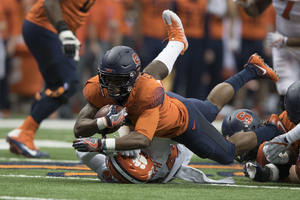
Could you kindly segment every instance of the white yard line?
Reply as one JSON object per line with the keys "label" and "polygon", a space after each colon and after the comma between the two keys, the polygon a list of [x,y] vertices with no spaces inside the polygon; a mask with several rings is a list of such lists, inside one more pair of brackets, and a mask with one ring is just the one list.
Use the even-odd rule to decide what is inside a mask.
{"label": "white yard line", "polygon": [[[75,119],[70,120],[58,119],[45,119],[41,124],[39,128],[52,129],[68,129],[72,130],[75,123]],[[1,119],[0,117],[0,128],[13,128],[11,129],[18,127],[23,123],[24,119]],[[222,122],[220,121],[216,121],[212,124],[219,130],[221,130],[221,126]]]}
{"label": "white yard line", "polygon": [[60,160],[44,159],[27,158],[23,157],[25,158],[12,158],[0,157],[0,161],[11,162],[39,162],[44,163],[42,162],[49,163],[79,163],[79,160]]}
{"label": "white yard line", "polygon": [[[75,119],[70,120],[58,119],[46,119],[41,123],[39,128],[52,129],[73,129],[75,123]],[[0,117],[0,128],[13,128],[11,129],[21,126],[25,119],[1,119]]]}
{"label": "white yard line", "polygon": [[28,197],[21,197],[5,196],[0,196],[0,199],[16,200],[71,200],[69,199],[58,199],[48,198],[44,198]]}
{"label": "white yard line", "polygon": [[[205,185],[223,187],[230,187],[247,188],[254,188],[271,189],[276,189],[293,190],[300,190],[300,187],[286,187],[268,186],[256,186],[244,185],[226,184],[202,184]],[[62,179],[71,179],[86,180],[97,181],[101,181],[97,178],[89,178],[71,177],[53,177],[37,176],[19,175],[0,175],[0,177],[4,177],[19,178],[45,178]],[[186,184],[184,183],[179,183],[180,184]],[[194,184],[192,183],[187,183],[190,184]],[[175,183],[175,184],[179,184],[177,183]]]}
{"label": "white yard line", "polygon": [[[34,144],[39,148],[41,147],[56,148],[73,148],[71,142],[66,142],[51,140],[34,140]],[[0,150],[5,150],[9,149],[9,145],[6,141],[5,139],[0,139]]]}

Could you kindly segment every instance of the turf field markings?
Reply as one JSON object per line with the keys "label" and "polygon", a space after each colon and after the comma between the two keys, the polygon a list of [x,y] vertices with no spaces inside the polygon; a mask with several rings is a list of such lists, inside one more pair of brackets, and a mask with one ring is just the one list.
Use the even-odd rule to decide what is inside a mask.
{"label": "turf field markings", "polygon": [[49,162],[68,163],[78,163],[79,165],[79,160],[58,160],[46,159],[42,159],[26,158],[10,158],[0,157],[0,161],[9,161],[7,162],[11,161],[14,162],[18,161],[21,162],[19,161],[34,162],[42,162],[40,163]]}
{"label": "turf field markings", "polygon": [[[255,188],[270,189],[274,189],[295,190],[300,190],[300,187],[290,187],[264,186],[255,186],[245,185],[227,184],[199,184],[202,185],[213,186],[224,187],[228,187],[247,188]],[[0,177],[6,177],[25,178],[43,178],[62,179],[71,179],[80,180],[84,180],[101,181],[97,178],[89,178],[71,177],[61,177],[37,176],[19,175],[0,175]],[[176,184],[195,184],[193,183],[173,183]],[[44,200],[48,200],[50,199],[46,199]],[[198,184],[197,182],[196,184]]]}
{"label": "turf field markings", "polygon": [[[56,148],[73,148],[71,142],[65,142],[53,140],[34,140],[34,144],[38,147]],[[9,148],[9,144],[7,143],[5,139],[0,139],[0,150],[8,150]]]}
{"label": "turf field markings", "polygon": [[70,199],[58,199],[48,198],[44,198],[28,197],[21,197],[5,196],[0,196],[0,199],[16,200],[72,200]]}

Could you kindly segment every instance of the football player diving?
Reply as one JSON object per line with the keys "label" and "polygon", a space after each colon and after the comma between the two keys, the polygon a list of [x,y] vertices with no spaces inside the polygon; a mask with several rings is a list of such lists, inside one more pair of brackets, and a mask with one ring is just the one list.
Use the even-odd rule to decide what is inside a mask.
{"label": "football player diving", "polygon": [[[162,80],[170,73],[178,55],[186,50],[187,42],[181,22],[175,13],[169,11],[162,14],[169,36],[169,43],[153,62],[148,65],[143,72],[140,72],[140,62],[138,56],[134,50],[128,47],[121,46],[115,47],[106,52],[99,67],[99,74],[86,82],[83,93],[88,102],[79,114],[74,127],[74,134],[78,139],[73,142],[73,146],[77,151],[88,152],[121,151],[147,148],[151,143],[154,137],[167,138],[184,145],[195,154],[201,158],[208,158],[222,164],[232,164],[235,157],[243,154],[276,136],[280,133],[275,125],[270,123],[261,128],[245,132],[237,132],[226,140],[212,124],[220,110],[231,100],[234,95],[244,84],[253,79],[264,78],[277,82],[278,78],[276,74],[257,54],[253,54],[246,64],[244,69],[222,83],[218,84],[210,93],[205,101],[194,99],[185,98],[171,92],[165,92],[162,86],[157,80]],[[123,125],[124,123],[134,131],[129,134],[118,138],[102,138],[90,137],[97,133],[104,134],[109,133]],[[93,119],[98,110],[109,104],[113,104],[125,107],[118,113],[113,105],[105,117]],[[179,51],[170,48],[172,44],[177,45]]]}

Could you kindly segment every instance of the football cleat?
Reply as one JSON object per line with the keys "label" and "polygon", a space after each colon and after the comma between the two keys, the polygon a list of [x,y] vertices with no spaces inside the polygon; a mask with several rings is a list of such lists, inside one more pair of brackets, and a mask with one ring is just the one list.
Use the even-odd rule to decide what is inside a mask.
{"label": "football cleat", "polygon": [[181,53],[182,56],[188,47],[188,43],[181,20],[180,19],[175,13],[169,10],[165,10],[162,15],[163,19],[164,22],[167,30],[168,36],[169,41],[179,41],[183,43],[184,44],[184,48]]}
{"label": "football cleat", "polygon": [[26,156],[24,157],[33,158],[49,157],[49,154],[46,153],[41,151],[37,148],[35,146],[33,143],[33,139],[34,133],[32,133],[29,131],[27,131],[19,129],[15,129],[8,133],[8,134],[6,138],[7,141],[10,145],[10,152],[18,155],[20,154]]}
{"label": "football cleat", "polygon": [[273,69],[270,68],[257,53],[251,55],[247,63],[244,67],[247,68],[251,68],[255,69],[255,70],[257,74],[257,78],[263,78],[272,80],[273,82],[277,82],[278,80],[278,76]]}
{"label": "football cleat", "polygon": [[246,163],[244,167],[244,171],[245,177],[247,177],[253,180],[254,181],[261,182],[265,182],[269,181],[270,177],[270,168],[266,166],[264,167],[263,167],[256,163],[256,164],[249,162],[247,163]]}

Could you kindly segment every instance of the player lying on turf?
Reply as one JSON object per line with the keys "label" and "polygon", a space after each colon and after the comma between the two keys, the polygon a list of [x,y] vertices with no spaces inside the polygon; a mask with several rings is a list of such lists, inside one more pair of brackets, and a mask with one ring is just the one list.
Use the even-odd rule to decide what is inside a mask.
{"label": "player lying on turf", "polygon": [[[247,163],[245,167],[245,171],[248,176],[254,180],[259,181],[282,181],[295,182],[300,183],[299,178],[300,171],[299,158],[298,159],[299,151],[300,138],[299,134],[300,130],[298,125],[300,121],[299,108],[300,102],[299,98],[300,86],[300,81],[297,81],[290,86],[287,91],[285,96],[284,105],[286,110],[278,116],[273,114],[270,119],[272,121],[276,124],[278,128],[283,134],[265,143],[261,148],[260,154],[264,161],[260,163],[256,164],[251,163]],[[265,165],[268,162],[270,162],[269,166]]]}
{"label": "player lying on turf", "polygon": [[[276,181],[297,182],[297,177],[295,173],[294,166],[296,158],[297,148],[290,148],[285,157],[281,157],[279,161],[284,164],[276,164],[268,162],[263,152],[263,149],[265,142],[258,147],[251,150],[241,156],[236,157],[236,160],[241,163],[246,163],[244,169],[245,176],[259,182]],[[237,132],[242,130],[245,132],[263,127],[264,125],[253,111],[246,109],[240,109],[235,111],[230,115],[225,118],[222,125],[222,133],[225,138],[227,138],[231,136]],[[266,123],[273,123],[277,125],[278,129],[282,132],[286,131],[281,120],[282,115],[278,116],[273,114]],[[285,161],[289,158],[289,162]],[[291,173],[288,172],[291,171]]]}
{"label": "player lying on turf", "polygon": [[[222,183],[226,184],[235,183],[231,177],[219,180],[214,180],[210,179],[201,171],[191,167],[187,166],[193,154],[192,152],[187,149],[184,145],[180,144],[175,145],[173,141],[169,139],[165,139],[154,137],[149,147],[140,150],[124,151],[117,153],[113,153],[105,152],[107,156],[94,152],[82,152],[76,151],[76,155],[82,163],[87,165],[92,170],[97,173],[98,177],[102,182],[115,183],[133,183],[137,184],[142,183],[166,183],[171,181],[175,178],[180,178],[187,181],[199,183]],[[122,136],[130,134],[128,127],[123,126],[118,132]]]}
{"label": "player lying on turf", "polygon": [[[177,15],[170,11],[164,11],[163,17],[169,36],[169,43],[162,53],[141,73],[139,69],[141,64],[135,51],[128,47],[114,47],[105,54],[99,67],[99,74],[87,81],[84,90],[84,95],[88,102],[80,112],[74,127],[74,134],[78,139],[73,142],[73,146],[76,150],[84,152],[92,151],[101,153],[105,150],[121,151],[147,148],[154,137],[169,138],[174,141],[183,144],[190,150],[201,158],[208,158],[222,164],[232,164],[235,156],[241,155],[279,134],[276,125],[268,124],[261,128],[245,133],[236,133],[226,141],[212,124],[220,110],[227,104],[241,87],[251,79],[264,78],[277,82],[278,78],[275,72],[268,67],[258,55],[253,54],[245,65],[245,69],[217,86],[211,91],[206,101],[185,98],[170,92],[165,92],[163,88],[157,81],[166,77],[171,71],[177,56],[185,51],[187,47],[187,42],[181,22]],[[106,134],[114,131],[125,123],[134,131],[124,137],[104,139],[90,137],[97,133]],[[116,111],[117,106],[112,106],[110,112],[104,117],[93,119],[97,111],[108,104],[115,104],[123,107],[121,111]],[[176,46],[173,50],[170,46]]]}

